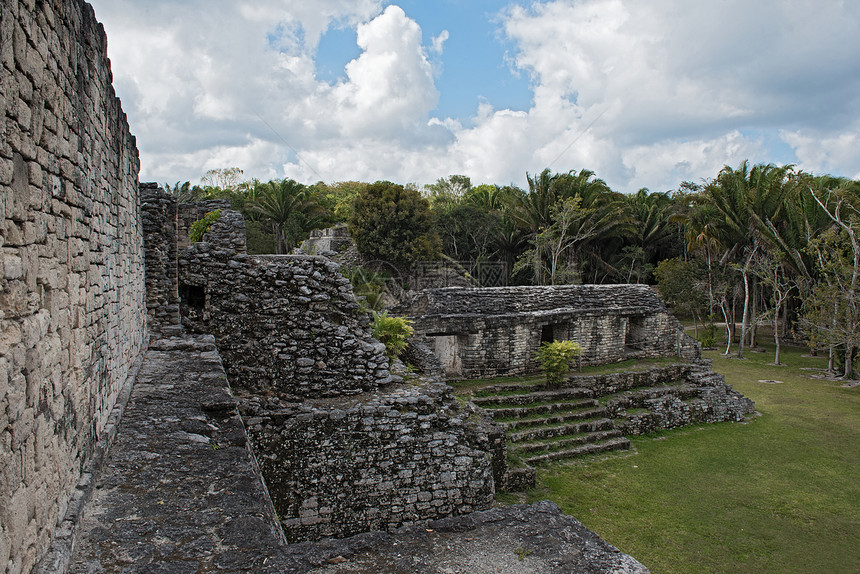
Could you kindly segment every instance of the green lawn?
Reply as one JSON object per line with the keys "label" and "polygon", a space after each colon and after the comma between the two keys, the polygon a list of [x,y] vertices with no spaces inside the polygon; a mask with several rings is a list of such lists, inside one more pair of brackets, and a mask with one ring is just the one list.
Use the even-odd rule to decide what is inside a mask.
{"label": "green lawn", "polygon": [[[841,382],[809,379],[805,368],[824,367],[825,360],[801,357],[801,349],[784,349],[787,367],[771,366],[772,353],[747,353],[748,360],[727,359],[714,352],[707,353],[730,384],[755,401],[760,415],[740,424],[728,423],[696,426],[634,439],[635,452],[540,468],[537,489],[528,493],[529,500],[551,499],[611,543],[640,560],[655,573],[728,573],[743,572],[852,573],[860,570],[860,387],[844,388]],[[762,379],[783,381],[779,384],[758,382]]]}

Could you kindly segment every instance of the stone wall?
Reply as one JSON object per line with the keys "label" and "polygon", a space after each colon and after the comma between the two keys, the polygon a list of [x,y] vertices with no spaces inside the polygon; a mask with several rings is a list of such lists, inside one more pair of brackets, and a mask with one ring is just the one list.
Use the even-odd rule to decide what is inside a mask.
{"label": "stone wall", "polygon": [[462,514],[488,507],[494,495],[493,463],[487,451],[491,441],[503,449],[505,435],[489,433],[470,421],[453,398],[450,387],[437,383],[397,385],[373,396],[342,404],[291,404],[262,396],[243,397],[242,412],[272,498],[289,541],[348,536],[369,530],[388,530],[420,520]]}
{"label": "stone wall", "polygon": [[189,236],[191,225],[211,211],[220,210],[221,216],[204,236],[203,241],[216,245],[220,248],[232,251],[236,253],[246,253],[246,229],[244,219],[240,212],[232,211],[229,200],[211,200],[202,202],[182,203],[177,206],[177,245],[180,250],[190,246]]}
{"label": "stone wall", "polygon": [[140,184],[140,197],[145,251],[147,308],[150,329],[159,330],[167,326],[180,324],[180,311],[178,285],[177,226],[177,216],[176,203],[170,195],[153,183]]}
{"label": "stone wall", "polygon": [[437,315],[466,315],[470,314],[491,315],[500,315],[526,313],[563,309],[567,309],[581,313],[598,312],[619,314],[633,310],[640,314],[664,311],[665,307],[656,292],[649,286],[640,284],[602,285],[591,285],[527,286],[482,288],[478,289],[454,287],[448,288],[428,289],[417,294],[409,304],[415,312],[410,314]]}
{"label": "stone wall", "polygon": [[[234,220],[241,215],[222,207],[222,216],[202,241],[179,250],[179,287],[183,324],[190,330],[214,334],[230,380],[240,397],[249,435],[283,525],[291,541],[349,535],[373,529],[388,529],[418,520],[459,514],[486,507],[493,499],[495,475],[502,476],[506,470],[504,432],[477,412],[464,412],[448,387],[432,378],[406,382],[390,373],[384,345],[372,338],[369,313],[360,307],[349,282],[339,273],[339,265],[321,256],[250,256],[236,249]],[[180,234],[183,220],[192,221],[179,206]],[[212,205],[197,209],[193,217],[201,217]]]}
{"label": "stone wall", "polygon": [[589,389],[595,398],[613,395],[606,403],[607,416],[615,420],[615,426],[626,435],[638,435],[692,424],[731,421],[738,422],[754,412],[754,403],[726,384],[723,376],[712,371],[710,359],[695,362],[651,368],[647,370],[593,375],[575,375],[570,377],[564,386]]}
{"label": "stone wall", "polygon": [[342,252],[354,247],[354,243],[348,233],[347,226],[342,223],[334,227],[323,229],[316,229],[311,231],[309,239],[302,242],[300,249],[305,253],[316,255],[327,255]]}
{"label": "stone wall", "polygon": [[185,294],[182,308],[183,322],[191,330],[215,335],[228,373],[237,385],[256,391],[273,392],[304,397],[337,396],[371,391],[392,381],[383,345],[371,337],[368,314],[360,309],[349,282],[339,274],[337,265],[323,258],[298,256],[249,256],[200,241],[180,254],[180,291]]}
{"label": "stone wall", "polygon": [[581,364],[586,365],[616,362],[627,359],[672,356],[687,360],[697,359],[701,355],[698,343],[684,333],[682,326],[668,311],[654,291],[643,285],[573,285],[549,287],[512,287],[471,289],[453,288],[424,290],[406,304],[394,309],[395,313],[408,315],[415,323],[416,332],[425,336],[427,344],[445,365],[447,377],[487,377],[532,372],[538,369],[535,353],[543,341],[572,339],[582,346]]}
{"label": "stone wall", "polygon": [[[588,380],[581,378],[571,382],[594,389],[596,397],[619,392],[605,403],[608,415],[615,420],[615,425],[624,435],[639,435],[694,424],[732,421],[738,422],[754,412],[755,404],[726,384],[723,376],[712,371],[710,361],[701,361],[697,363],[650,369],[644,372],[596,376]],[[661,387],[667,382],[674,382],[675,386]]]}
{"label": "stone wall", "polygon": [[10,573],[27,572],[45,551],[117,399],[144,345],[146,316],[141,222],[137,194],[138,153],[124,114],[114,92],[104,33],[90,6],[79,0],[5,1],[0,12],[0,96],[3,112],[0,122],[0,424],[0,569]]}

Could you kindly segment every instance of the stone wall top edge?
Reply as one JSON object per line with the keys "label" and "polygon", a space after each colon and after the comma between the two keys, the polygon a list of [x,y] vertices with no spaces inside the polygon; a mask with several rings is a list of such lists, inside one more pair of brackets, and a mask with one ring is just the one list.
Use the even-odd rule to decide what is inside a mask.
{"label": "stone wall top edge", "polygon": [[136,144],[136,136],[132,133],[127,115],[123,108],[121,99],[117,94],[113,84],[112,64],[108,54],[108,38],[103,25],[99,20],[92,5],[84,0],[74,0],[81,10],[82,18],[82,30],[90,29],[94,33],[99,56],[103,58],[107,72],[107,92],[105,100],[105,106],[113,106],[121,130],[136,158],[139,163],[139,151]]}
{"label": "stone wall top edge", "polygon": [[572,291],[593,289],[610,291],[615,290],[629,290],[633,289],[638,290],[653,291],[651,286],[643,284],[577,284],[575,285],[547,285],[533,286],[529,285],[517,286],[475,287],[447,287],[431,288],[422,290],[429,294],[446,294],[463,292],[473,294],[480,294],[485,293],[489,294],[507,292],[543,292],[556,290],[561,291],[568,290]]}
{"label": "stone wall top edge", "polygon": [[452,319],[453,318],[476,318],[499,321],[508,319],[512,321],[520,322],[524,316],[530,316],[539,319],[547,319],[567,317],[606,316],[635,316],[652,315],[665,311],[661,309],[657,310],[647,306],[609,307],[602,307],[576,308],[569,307],[546,310],[528,311],[495,314],[481,313],[462,313],[444,314],[440,313],[415,316],[410,318],[419,318],[423,321]]}
{"label": "stone wall top edge", "polygon": [[[305,400],[299,403],[293,401],[270,403],[265,402],[259,403],[258,412],[294,411],[298,413],[314,413],[327,415],[331,413],[361,414],[376,411],[389,411],[400,408],[407,411],[422,408],[427,405],[436,405],[449,392],[449,388],[445,383],[433,381],[416,385],[411,382],[405,383],[397,383],[374,392],[340,397]],[[248,401],[248,396],[244,397],[247,406],[255,401]],[[271,410],[276,403],[276,409]]]}
{"label": "stone wall top edge", "polygon": [[323,256],[309,255],[303,255],[285,254],[281,255],[273,254],[255,254],[257,255],[248,256],[263,261],[307,261],[316,262],[322,264],[329,264],[340,265],[328,258]]}

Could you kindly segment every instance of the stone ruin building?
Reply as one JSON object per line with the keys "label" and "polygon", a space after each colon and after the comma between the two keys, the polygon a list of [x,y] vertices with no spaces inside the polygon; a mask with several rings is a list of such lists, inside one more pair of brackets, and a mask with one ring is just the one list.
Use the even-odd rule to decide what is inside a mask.
{"label": "stone ruin building", "polygon": [[[267,485],[289,540],[351,535],[368,530],[382,530],[425,519],[469,512],[489,505],[494,494],[493,452],[503,449],[503,436],[466,419],[450,388],[435,380],[405,382],[391,373],[383,345],[370,336],[370,314],[362,310],[338,265],[324,258],[308,256],[252,256],[245,253],[242,215],[217,202],[178,205],[158,187],[144,184],[141,197],[145,227],[154,231],[146,236],[147,256],[155,265],[147,266],[148,308],[154,330],[176,328],[180,315],[185,329],[214,335],[227,373],[240,399],[240,408]],[[221,216],[201,242],[179,249],[175,248],[193,220],[214,209],[221,209]],[[178,258],[161,256],[174,250]]]}
{"label": "stone ruin building", "polygon": [[582,346],[581,365],[613,363],[633,358],[676,357],[682,361],[701,359],[700,344],[684,333],[683,327],[668,311],[655,292],[647,285],[567,285],[540,287],[509,287],[474,289],[450,288],[425,290],[394,310],[413,319],[416,333],[422,336],[444,365],[446,376],[453,378],[479,378],[535,372],[538,366],[534,356],[541,343],[557,340],[574,340]]}
{"label": "stone ruin building", "polygon": [[[149,348],[164,357],[193,351],[203,362],[207,397],[194,405],[198,418],[175,421],[186,429],[176,435],[208,447],[213,428],[230,429],[223,449],[250,460],[247,497],[267,499],[255,521],[268,521],[291,542],[390,530],[437,518],[438,529],[458,532],[496,521],[512,531],[537,518],[584,544],[557,564],[587,559],[593,571],[647,571],[547,505],[480,513],[507,482],[505,433],[475,406],[458,401],[436,373],[439,365],[427,346],[416,343],[411,354],[428,372],[406,380],[392,371],[382,345],[371,337],[369,320],[336,264],[323,257],[247,255],[243,219],[223,203],[180,205],[155,185],[138,185],[139,155],[113,87],[104,32],[91,7],[81,0],[26,0],[5,3],[0,16],[1,98],[6,115],[0,123],[0,399],[0,568],[8,573],[64,571],[63,551],[73,549],[85,502],[91,499],[137,377],[151,388],[155,374],[140,367]],[[517,372],[530,369],[528,355],[537,335],[568,334],[587,342],[589,362],[610,351],[613,359],[635,352],[693,356],[698,350],[676,332],[670,316],[649,296],[620,289],[631,299],[607,318],[594,306],[586,312],[562,301],[574,291],[547,291],[548,307],[518,308],[512,300],[478,318],[456,310],[470,297],[487,297],[461,291],[450,321],[438,302],[454,293],[425,293],[419,328],[453,374]],[[221,216],[201,243],[187,244],[187,228],[206,211],[221,208]],[[491,357],[493,345],[504,346],[516,351],[507,365]],[[294,555],[275,546],[265,559]],[[370,538],[351,538],[353,546],[370,548]],[[185,332],[206,332],[211,339],[187,339]],[[301,546],[303,553],[340,546]],[[512,344],[517,332],[528,336]]]}

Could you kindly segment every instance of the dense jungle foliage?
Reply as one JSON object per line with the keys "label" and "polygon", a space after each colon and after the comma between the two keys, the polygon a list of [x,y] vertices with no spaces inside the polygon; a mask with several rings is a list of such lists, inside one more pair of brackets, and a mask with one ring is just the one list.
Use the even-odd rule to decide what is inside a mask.
{"label": "dense jungle foliage", "polygon": [[429,260],[494,263],[503,270],[505,284],[644,283],[657,285],[664,299],[680,314],[693,319],[697,335],[706,345],[715,341],[718,330],[725,330],[728,354],[736,343],[736,354],[743,356],[745,348],[757,345],[756,327],[766,322],[773,326],[776,364],[780,362],[780,342],[787,338],[805,341],[811,348],[829,354],[832,367],[851,377],[860,339],[860,181],[807,174],[792,167],[744,162],[734,168],[726,165],[714,178],[698,183],[684,182],[674,191],[618,193],[589,170],[527,175],[528,190],[512,186],[472,185],[468,177],[453,175],[422,187],[412,184],[347,182],[306,185],[292,180],[244,181],[238,168],[209,171],[198,186],[177,183],[167,189],[181,201],[228,198],[248,221],[248,248],[251,253],[289,253],[314,229],[345,222],[366,259],[385,261],[405,273]]}

